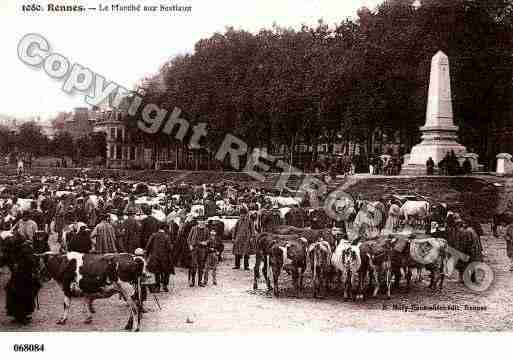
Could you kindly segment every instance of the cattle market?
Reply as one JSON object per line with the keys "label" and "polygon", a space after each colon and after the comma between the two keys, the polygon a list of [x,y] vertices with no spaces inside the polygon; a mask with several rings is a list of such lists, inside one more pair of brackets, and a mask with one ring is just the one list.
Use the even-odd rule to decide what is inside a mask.
{"label": "cattle market", "polygon": [[[307,192],[289,193],[248,183],[224,182],[195,184],[175,181],[143,182],[120,178],[83,176],[48,175],[4,174],[0,180],[1,233],[0,254],[2,292],[0,298],[6,305],[0,311],[2,327],[9,330],[93,330],[252,329],[312,325],[322,330],[344,327],[369,327],[372,322],[379,328],[418,328],[461,328],[472,323],[476,328],[507,327],[507,318],[499,322],[495,316],[503,315],[510,300],[500,295],[510,284],[510,245],[504,248],[513,235],[512,213],[506,211],[484,218],[477,215],[478,208],[469,208],[459,202],[430,197],[420,184],[418,190],[385,187],[372,195],[358,188],[371,187],[373,182],[387,183],[389,176],[373,176],[372,180],[347,176],[340,179],[348,195],[330,203],[335,219],[326,206],[311,207],[313,202],[324,203],[323,195]],[[219,327],[218,317],[231,317]],[[78,309],[84,304],[86,314]]]}

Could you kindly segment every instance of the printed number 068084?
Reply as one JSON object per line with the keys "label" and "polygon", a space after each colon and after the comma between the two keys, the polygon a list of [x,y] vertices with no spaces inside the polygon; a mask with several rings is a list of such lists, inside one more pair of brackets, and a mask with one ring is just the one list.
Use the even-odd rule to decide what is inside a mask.
{"label": "printed number 068084", "polygon": [[13,348],[14,350],[14,352],[44,352],[44,344],[15,344]]}

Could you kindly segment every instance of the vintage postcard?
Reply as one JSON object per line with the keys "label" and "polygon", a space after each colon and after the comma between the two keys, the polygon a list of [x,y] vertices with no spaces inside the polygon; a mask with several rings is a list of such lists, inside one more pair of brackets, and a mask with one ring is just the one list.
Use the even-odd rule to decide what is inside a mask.
{"label": "vintage postcard", "polygon": [[[95,1],[4,0],[0,3],[1,55],[0,128],[0,333],[11,334],[21,332],[161,332],[205,334],[383,332],[509,332],[513,330],[513,8],[512,0],[383,0],[169,1],[165,0]],[[46,340],[7,339],[10,353],[47,351]]]}

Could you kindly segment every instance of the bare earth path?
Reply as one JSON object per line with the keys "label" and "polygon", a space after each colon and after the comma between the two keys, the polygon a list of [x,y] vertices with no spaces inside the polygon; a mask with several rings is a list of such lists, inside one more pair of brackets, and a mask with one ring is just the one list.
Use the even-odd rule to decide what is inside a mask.
{"label": "bare earth path", "polygon": [[[365,302],[344,302],[338,293],[324,300],[315,300],[311,298],[309,275],[306,280],[307,290],[303,299],[294,298],[289,290],[290,278],[285,274],[282,281],[282,298],[272,298],[266,295],[263,291],[251,292],[253,271],[232,270],[233,258],[229,250],[225,255],[226,259],[218,270],[218,286],[209,286],[205,288],[188,288],[185,270],[179,269],[173,280],[172,292],[158,294],[162,310],[158,310],[150,295],[146,306],[152,310],[144,315],[142,331],[181,331],[188,332],[211,331],[265,331],[274,330],[285,331],[394,330],[439,330],[492,331],[513,329],[513,272],[508,272],[509,268],[505,254],[505,244],[503,240],[488,236],[483,238],[487,259],[495,274],[494,284],[486,293],[475,294],[457,282],[455,277],[448,280],[442,293],[430,291],[425,283],[417,283],[409,294],[402,290],[393,294],[391,300],[371,299]],[[107,300],[99,300],[94,303],[97,313],[91,325],[82,324],[85,317],[83,304],[79,299],[73,302],[70,317],[65,327],[55,324],[62,311],[62,294],[54,282],[46,283],[40,294],[40,310],[34,313],[32,324],[23,327],[12,323],[5,315],[5,284],[8,276],[2,273],[0,280],[2,287],[0,291],[0,331],[120,331],[124,325],[128,314],[126,307],[116,296]],[[424,305],[457,306],[459,310],[405,312],[391,309],[393,305]],[[465,310],[464,305],[486,306],[486,310]],[[260,288],[264,289],[264,283],[260,283]]]}

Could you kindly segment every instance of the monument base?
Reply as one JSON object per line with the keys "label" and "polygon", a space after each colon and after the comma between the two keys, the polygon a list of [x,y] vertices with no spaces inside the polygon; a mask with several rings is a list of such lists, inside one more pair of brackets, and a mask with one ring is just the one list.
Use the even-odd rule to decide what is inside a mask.
{"label": "monument base", "polygon": [[453,150],[457,157],[459,155],[467,152],[466,148],[462,145],[454,141],[446,141],[442,142],[430,141],[424,141],[419,144],[413,147],[409,159],[408,164],[415,165],[426,165],[426,161],[431,157],[437,167],[439,162],[441,162],[446,155],[446,154],[452,152]]}
{"label": "monument base", "polygon": [[[425,164],[424,166],[418,165],[403,165],[401,168],[400,175],[416,176],[420,176],[427,175],[427,170]],[[439,173],[437,169],[434,169],[434,174],[438,174]]]}

